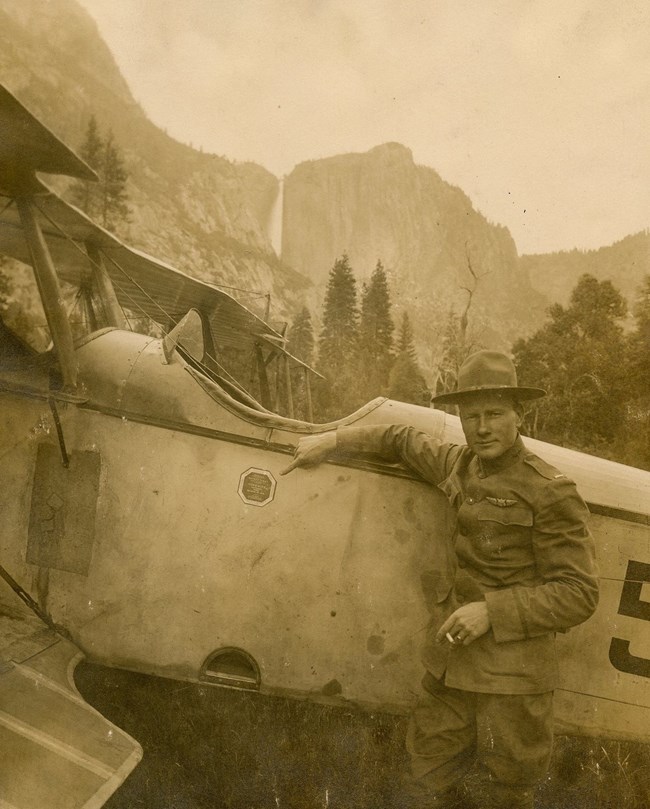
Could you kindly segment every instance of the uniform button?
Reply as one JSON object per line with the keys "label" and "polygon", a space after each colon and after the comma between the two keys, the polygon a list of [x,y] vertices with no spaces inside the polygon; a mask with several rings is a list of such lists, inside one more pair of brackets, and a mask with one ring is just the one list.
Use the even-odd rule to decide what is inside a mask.
{"label": "uniform button", "polygon": [[470,505],[474,503],[474,499],[472,497],[468,497],[466,501]]}

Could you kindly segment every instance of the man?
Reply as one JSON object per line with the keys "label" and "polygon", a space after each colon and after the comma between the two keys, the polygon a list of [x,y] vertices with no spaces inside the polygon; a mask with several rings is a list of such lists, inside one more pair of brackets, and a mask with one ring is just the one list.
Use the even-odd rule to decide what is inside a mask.
{"label": "man", "polygon": [[458,512],[455,537],[435,539],[453,542],[457,566],[453,579],[435,578],[429,600],[432,617],[423,656],[426,673],[423,680],[424,694],[411,715],[406,742],[411,759],[410,790],[417,807],[470,807],[462,781],[477,757],[490,777],[480,805],[505,809],[532,809],[534,786],[547,774],[553,735],[552,697],[558,676],[554,634],[581,623],[594,612],[598,598],[594,543],[587,527],[588,511],[571,480],[525,448],[519,433],[523,412],[521,402],[545,395],[541,389],[518,386],[514,366],[505,354],[483,350],[469,357],[459,371],[457,391],[435,397],[434,402],[457,403],[467,446],[446,445],[406,425],[351,427],[302,439],[288,470],[321,462],[335,450],[340,454],[373,453],[401,462],[444,493]]}

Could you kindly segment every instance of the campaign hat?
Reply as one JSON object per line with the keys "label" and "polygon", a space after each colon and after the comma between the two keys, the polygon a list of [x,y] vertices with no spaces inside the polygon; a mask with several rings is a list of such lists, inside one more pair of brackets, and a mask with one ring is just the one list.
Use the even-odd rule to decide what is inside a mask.
{"label": "campaign hat", "polygon": [[470,355],[461,366],[459,370],[456,390],[434,396],[431,401],[435,404],[458,403],[465,401],[473,394],[483,392],[506,393],[518,401],[537,399],[546,395],[546,391],[540,388],[523,386],[518,385],[516,370],[512,360],[506,355],[500,352],[488,350],[483,350]]}

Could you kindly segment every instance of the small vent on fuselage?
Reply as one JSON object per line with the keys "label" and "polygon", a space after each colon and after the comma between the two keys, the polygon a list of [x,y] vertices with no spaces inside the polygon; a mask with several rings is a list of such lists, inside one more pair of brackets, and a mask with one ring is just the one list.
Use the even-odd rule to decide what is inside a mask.
{"label": "small vent on fuselage", "polygon": [[253,658],[244,650],[234,647],[226,647],[212,653],[206,660],[201,668],[200,679],[205,682],[233,688],[252,690],[259,690],[261,679],[259,667]]}

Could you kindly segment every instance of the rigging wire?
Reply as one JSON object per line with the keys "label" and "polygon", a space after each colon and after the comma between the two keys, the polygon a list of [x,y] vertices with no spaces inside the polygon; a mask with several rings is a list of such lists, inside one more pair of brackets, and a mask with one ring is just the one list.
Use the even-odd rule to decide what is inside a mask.
{"label": "rigging wire", "polygon": [[[240,390],[246,394],[246,391],[238,380],[213,356],[206,351],[203,355],[213,362],[219,370],[224,375],[229,378],[234,385]],[[140,311],[146,318],[154,323],[158,322],[153,318],[144,310],[140,304],[135,301],[117,281],[111,279],[113,284],[132,302],[136,309]],[[108,256],[109,260],[120,270],[126,275],[127,280],[135,283],[122,267],[119,266],[113,257]],[[178,321],[170,315],[159,305],[158,306],[165,315],[168,321],[176,325]],[[158,324],[163,334],[167,336],[170,332],[164,325]],[[200,367],[208,372],[209,370],[206,365],[200,360],[196,360]]]}
{"label": "rigging wire", "polygon": [[246,294],[255,296],[255,299],[267,298],[269,295],[269,293],[264,293],[258,290],[248,290],[233,286],[229,286],[210,281],[210,285],[223,289],[237,291]]}
{"label": "rigging wire", "polygon": [[[153,303],[167,319],[169,323],[176,325],[178,321],[170,314],[130,276],[128,272],[111,256],[103,252],[102,254],[142,293],[144,297]],[[102,269],[77,242],[70,234],[47,214],[39,205],[35,204],[39,211],[49,223],[61,233],[63,237],[73,245],[85,259],[98,269]],[[241,384],[216,358],[206,352],[205,356],[215,364],[232,382],[242,392],[247,393]],[[132,298],[120,284],[111,279],[113,283],[117,285],[120,290],[146,318],[156,322],[144,309],[139,303]],[[170,332],[161,324],[162,333],[166,335]],[[202,368],[209,370],[202,362],[197,361]]]}

